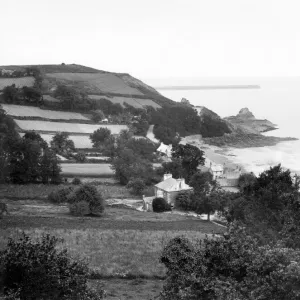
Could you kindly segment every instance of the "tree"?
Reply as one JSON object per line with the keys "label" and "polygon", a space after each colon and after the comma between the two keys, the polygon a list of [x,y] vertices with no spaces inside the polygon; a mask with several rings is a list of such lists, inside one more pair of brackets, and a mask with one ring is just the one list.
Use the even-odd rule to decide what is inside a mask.
{"label": "tree", "polygon": [[9,170],[9,164],[11,153],[11,148],[20,138],[16,130],[15,129],[15,124],[12,118],[6,114],[4,110],[3,110],[0,105],[0,182],[4,182],[8,180],[10,171]]}
{"label": "tree", "polygon": [[112,167],[115,171],[115,177],[118,179],[120,183],[126,185],[129,181],[133,179],[138,178],[143,179],[146,184],[150,183],[153,176],[153,168],[150,162],[144,160],[135,154],[133,150],[124,148],[126,149],[120,151],[117,156],[112,159]]}
{"label": "tree", "polygon": [[238,186],[240,191],[243,192],[247,192],[247,191],[251,193],[252,189],[253,191],[254,186],[257,182],[257,180],[256,176],[252,173],[247,173],[240,175],[240,176],[238,180]]}
{"label": "tree", "polygon": [[2,92],[4,100],[7,103],[16,103],[20,100],[20,96],[18,88],[14,85],[16,84],[12,84],[11,86],[7,86],[3,88]]}
{"label": "tree", "polygon": [[212,187],[216,185],[216,183],[213,179],[213,175],[209,172],[201,172],[197,171],[191,178],[189,184],[192,188],[193,187],[195,193],[208,195],[212,188]]}
{"label": "tree", "polygon": [[44,148],[44,150],[48,148],[48,145],[46,141],[44,140],[43,139],[40,134],[39,134],[34,131],[28,131],[24,134],[23,139],[27,139],[29,140],[38,142],[38,143],[43,150]]}
{"label": "tree", "polygon": [[13,183],[17,183],[22,184],[32,182],[37,182],[40,177],[40,157],[42,153],[42,150],[38,142],[29,139],[23,138],[13,144],[10,150],[10,159],[9,163],[10,173],[10,179]]}
{"label": "tree", "polygon": [[162,163],[163,173],[168,173],[172,174],[173,178],[179,178],[186,177],[185,171],[182,166],[182,160],[179,158],[173,158],[171,162],[166,162]]}
{"label": "tree", "polygon": [[97,110],[93,112],[92,115],[92,120],[97,123],[103,120],[104,118],[105,120],[105,116],[104,114],[101,110]]}
{"label": "tree", "polygon": [[75,150],[74,142],[70,139],[69,138],[69,134],[65,132],[59,132],[54,135],[50,143],[52,150],[57,154],[68,157],[72,154]]}
{"label": "tree", "polygon": [[90,138],[92,142],[94,148],[97,148],[103,146],[104,142],[111,136],[111,132],[108,128],[100,127],[100,128],[93,132],[90,136]]}
{"label": "tree", "polygon": [[77,162],[84,163],[86,160],[86,156],[85,152],[81,151],[79,152],[74,156]]}
{"label": "tree", "polygon": [[294,300],[299,299],[300,291],[300,261],[299,250],[285,249],[278,247],[260,246],[257,240],[247,234],[245,230],[234,225],[220,237],[207,237],[200,241],[192,244],[189,240],[178,237],[170,241],[163,251],[161,261],[167,269],[167,278],[161,294],[161,300],[214,299],[218,300],[253,299],[270,300]]}
{"label": "tree", "polygon": [[92,185],[88,184],[83,184],[85,185],[81,185],[69,194],[67,197],[69,205],[70,213],[74,215],[99,215],[103,213],[105,208],[105,202],[103,198],[101,193],[99,193],[96,187]]}
{"label": "tree", "polygon": [[197,172],[199,164],[200,165],[204,165],[205,160],[204,156],[204,152],[198,148],[192,145],[188,144],[185,145],[179,144],[177,146],[173,147],[172,152],[172,157],[175,158],[180,158],[182,162],[182,166],[185,171],[186,175],[186,179],[189,183],[189,179]]}
{"label": "tree", "polygon": [[57,184],[61,182],[61,178],[60,174],[61,172],[61,168],[55,152],[48,148],[43,152],[43,153],[41,157],[40,164],[40,172],[42,183],[50,183]]}
{"label": "tree", "polygon": [[238,221],[243,222],[249,232],[260,239],[261,243],[277,242],[281,238],[284,244],[295,247],[300,247],[300,242],[297,236],[299,233],[297,228],[300,223],[299,188],[299,181],[292,178],[289,170],[283,170],[281,166],[277,165],[262,173],[254,181],[254,183],[241,190],[240,196],[230,202],[227,217],[228,222]]}
{"label": "tree", "polygon": [[183,191],[178,194],[175,199],[175,207],[181,209],[185,211],[187,211],[191,209],[191,193],[189,192]]}
{"label": "tree", "polygon": [[45,235],[35,241],[28,237],[24,232],[18,240],[9,239],[6,249],[1,253],[3,266],[3,281],[5,294],[8,295],[12,293],[16,295],[16,299],[39,299],[43,300],[50,299],[57,299],[68,300],[75,299],[94,300],[103,298],[100,294],[98,295],[92,290],[88,289],[88,280],[89,270],[86,264],[80,260],[76,261],[71,258],[66,250],[58,250],[57,245],[61,240],[53,236]]}
{"label": "tree", "polygon": [[25,86],[22,89],[22,93],[23,97],[26,102],[31,103],[37,104],[41,103],[42,99],[42,95],[39,89],[33,87],[29,87]]}
{"label": "tree", "polygon": [[131,189],[132,194],[137,195],[142,195],[144,190],[146,187],[145,183],[142,179],[138,178],[134,178],[129,181],[126,187],[129,189]]}

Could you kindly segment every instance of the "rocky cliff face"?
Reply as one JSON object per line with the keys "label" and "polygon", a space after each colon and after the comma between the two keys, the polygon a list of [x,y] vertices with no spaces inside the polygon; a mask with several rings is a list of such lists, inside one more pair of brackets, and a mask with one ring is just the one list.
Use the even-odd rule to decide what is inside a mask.
{"label": "rocky cliff face", "polygon": [[228,123],[233,132],[239,133],[240,134],[244,133],[245,134],[257,134],[277,129],[276,125],[269,121],[265,119],[265,120],[256,119],[252,112],[247,108],[242,108],[236,116],[232,116],[224,118]]}

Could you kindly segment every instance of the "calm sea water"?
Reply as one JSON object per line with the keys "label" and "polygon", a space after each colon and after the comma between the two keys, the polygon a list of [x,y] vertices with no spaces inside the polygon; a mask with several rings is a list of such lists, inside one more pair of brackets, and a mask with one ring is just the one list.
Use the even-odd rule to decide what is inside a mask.
{"label": "calm sea water", "polygon": [[[279,129],[265,134],[267,135],[285,137],[295,137],[300,139],[300,78],[282,78],[272,79],[252,78],[252,79],[217,81],[209,80],[196,82],[196,85],[256,84],[261,87],[258,89],[235,89],[181,90],[163,90],[157,89],[160,93],[173,100],[180,101],[183,97],[188,99],[194,105],[205,106],[223,117],[237,114],[241,108],[248,107],[257,118],[266,119],[278,125]],[[240,164],[244,165],[247,170],[252,171],[258,174],[271,166],[279,163],[295,172],[300,173],[300,141],[293,141],[291,142],[283,142],[271,147],[262,147],[243,149],[231,149],[230,153],[235,155],[234,160]]]}

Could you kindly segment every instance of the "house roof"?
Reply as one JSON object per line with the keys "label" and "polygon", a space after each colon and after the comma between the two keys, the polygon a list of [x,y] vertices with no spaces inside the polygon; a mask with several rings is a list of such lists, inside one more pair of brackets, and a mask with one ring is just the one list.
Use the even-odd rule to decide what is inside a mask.
{"label": "house roof", "polygon": [[213,172],[223,172],[223,166],[221,165],[212,165],[211,168]]}
{"label": "house roof", "polygon": [[185,181],[181,179],[182,180],[171,178],[169,178],[155,185],[155,187],[156,187],[165,191],[172,192],[172,191],[189,190],[193,188],[191,187],[185,183]]}

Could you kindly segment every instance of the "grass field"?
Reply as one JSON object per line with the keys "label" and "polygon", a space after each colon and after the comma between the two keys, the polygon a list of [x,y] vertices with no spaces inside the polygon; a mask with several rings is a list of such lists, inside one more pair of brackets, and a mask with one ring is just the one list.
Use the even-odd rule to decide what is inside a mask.
{"label": "grass field", "polygon": [[130,209],[113,208],[107,207],[106,211],[101,218],[77,218],[69,215],[67,206],[49,204],[42,201],[27,201],[7,201],[10,213],[0,221],[0,249],[5,247],[8,237],[16,238],[23,230],[32,237],[37,238],[46,232],[64,239],[64,243],[59,247],[68,249],[72,256],[84,258],[95,273],[102,277],[134,277],[161,278],[165,276],[165,268],[159,261],[161,251],[171,238],[182,234],[195,242],[211,232],[220,233],[223,229],[209,222],[178,215],[140,212]]}
{"label": "grass field", "polygon": [[61,163],[62,171],[62,176],[71,176],[92,177],[111,177],[114,175],[114,171],[110,168],[110,164],[65,164]]}
{"label": "grass field", "polygon": [[29,77],[13,78],[0,78],[0,91],[5,87],[14,84],[17,86],[15,87],[32,86],[33,86],[34,82],[34,77],[27,76]]}
{"label": "grass field", "polygon": [[[48,195],[53,191],[65,186],[66,185],[53,185],[33,184],[21,185],[11,184],[7,185],[3,184],[0,184],[0,200],[2,198],[20,200],[41,200],[46,199]],[[98,191],[102,194],[105,199],[112,198],[120,198],[118,199],[127,198],[134,198],[129,192],[129,190],[124,186],[117,184],[113,178],[95,178],[91,177],[93,183],[93,181],[96,186]],[[80,179],[84,182],[92,182],[85,178]]]}
{"label": "grass field", "polygon": [[[90,136],[82,136],[74,135],[70,135],[69,137],[74,143],[76,149],[85,149],[92,148],[93,146],[89,137]],[[49,144],[52,139],[54,135],[55,134],[41,134],[41,137]]]}
{"label": "grass field", "polygon": [[108,128],[112,134],[117,134],[124,129],[128,129],[127,125],[94,125],[90,124],[70,123],[57,122],[39,121],[18,120],[14,120],[21,129],[26,131],[31,130],[46,132],[68,132],[72,133],[74,132],[84,134],[89,134],[100,128]]}
{"label": "grass field", "polygon": [[60,80],[64,80],[80,82],[86,82],[93,86],[102,92],[115,93],[125,94],[144,95],[140,91],[127,85],[122,79],[113,74],[107,73],[49,73],[45,75],[50,78],[54,78]]}
{"label": "grass field", "polygon": [[155,108],[160,108],[162,107],[153,101],[154,100],[146,99],[135,98],[121,97],[116,96],[114,97],[108,97],[100,95],[89,95],[90,98],[95,100],[99,100],[104,98],[110,101],[115,104],[117,103],[123,105],[121,106],[125,107],[124,103],[126,103],[137,108],[142,108],[147,106],[151,106]]}
{"label": "grass field", "polygon": [[20,105],[2,104],[3,109],[5,110],[7,114],[12,116],[27,117],[38,117],[50,119],[63,119],[68,120],[72,119],[85,120],[89,120],[88,118],[79,113],[58,111],[39,109],[41,108],[36,107]]}
{"label": "grass field", "polygon": [[[103,287],[107,292],[107,300],[127,299],[136,300],[154,299],[162,289],[163,283],[166,273],[165,267],[161,264],[159,259],[163,248],[171,238],[183,235],[195,243],[206,235],[222,233],[224,229],[212,223],[191,217],[169,213],[162,213],[142,212],[126,208],[120,208],[107,206],[104,214],[100,217],[87,217],[83,218],[70,216],[67,205],[55,205],[42,200],[27,200],[6,200],[10,214],[0,219],[0,250],[4,249],[9,238],[17,238],[24,231],[33,238],[37,238],[46,233],[60,237],[65,241],[57,246],[61,249],[67,249],[74,258],[84,259],[88,264],[93,274],[89,284],[96,288]],[[18,196],[45,196],[54,186],[33,185],[25,186],[10,186],[0,185],[0,196],[12,195],[18,189]],[[121,187],[112,186],[115,191],[115,197],[119,193],[125,197]],[[110,187],[101,185],[96,187],[104,193],[108,191]]]}

